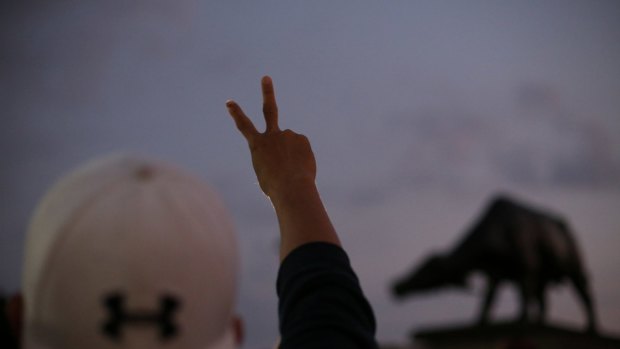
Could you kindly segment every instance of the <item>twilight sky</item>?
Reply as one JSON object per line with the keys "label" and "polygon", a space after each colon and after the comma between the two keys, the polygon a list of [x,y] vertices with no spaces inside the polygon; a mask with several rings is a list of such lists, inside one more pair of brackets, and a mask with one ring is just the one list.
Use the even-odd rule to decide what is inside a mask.
{"label": "twilight sky", "polygon": [[[244,258],[238,311],[246,318],[247,348],[270,347],[277,333],[275,289],[277,226],[271,207],[257,187],[247,147],[225,111],[224,100],[234,98],[261,125],[259,78],[267,73],[274,78],[282,125],[309,136],[318,161],[318,186],[376,313],[381,342],[404,342],[411,329],[474,319],[484,282],[476,278],[472,295],[450,291],[397,303],[389,296],[388,285],[431,251],[450,249],[493,193],[501,190],[561,213],[571,221],[593,279],[593,286],[603,330],[620,333],[620,148],[620,4],[616,1],[329,1],[161,1],[53,1],[3,1],[0,7],[0,104],[2,108],[0,192],[0,290],[11,293],[18,288],[24,233],[32,209],[47,187],[63,173],[90,158],[117,151],[149,154],[194,170],[213,185],[225,199],[237,223]],[[550,319],[579,327],[584,316],[570,290],[562,286],[550,294]],[[515,311],[515,293],[507,288],[500,293],[497,313],[505,318]]]}

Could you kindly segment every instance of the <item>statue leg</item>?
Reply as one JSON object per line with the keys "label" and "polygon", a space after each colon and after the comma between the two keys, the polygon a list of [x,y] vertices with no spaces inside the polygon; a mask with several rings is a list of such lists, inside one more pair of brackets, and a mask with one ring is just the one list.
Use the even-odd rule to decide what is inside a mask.
{"label": "statue leg", "polygon": [[596,332],[596,327],[597,327],[593,301],[591,297],[586,277],[580,274],[578,275],[573,274],[571,277],[571,281],[580,299],[586,313],[587,317],[587,328],[589,332]]}
{"label": "statue leg", "polygon": [[545,322],[546,312],[546,301],[545,286],[541,284],[538,288],[537,297],[538,312],[537,316],[536,321],[541,324]]}
{"label": "statue leg", "polygon": [[488,320],[490,311],[495,297],[498,281],[494,278],[489,278],[488,281],[487,288],[484,299],[482,304],[481,311],[479,317],[479,324],[482,325],[486,324]]}
{"label": "statue leg", "polygon": [[519,284],[520,301],[520,310],[518,318],[518,321],[523,322],[527,321],[528,306],[528,302],[529,304],[527,293],[525,287],[525,282],[523,282]]}
{"label": "statue leg", "polygon": [[536,277],[533,273],[526,273],[522,278],[518,286],[519,286],[521,304],[520,312],[518,320],[522,322],[527,322],[530,318],[530,306],[534,297],[535,297],[537,292],[536,281],[535,283]]}

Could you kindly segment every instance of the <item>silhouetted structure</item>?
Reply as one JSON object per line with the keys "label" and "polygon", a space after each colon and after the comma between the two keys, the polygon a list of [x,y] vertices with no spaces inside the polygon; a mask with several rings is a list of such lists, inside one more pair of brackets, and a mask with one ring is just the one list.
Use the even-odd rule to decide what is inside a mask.
{"label": "silhouetted structure", "polygon": [[[499,196],[493,199],[480,218],[466,234],[464,239],[449,253],[432,255],[411,273],[394,284],[393,292],[400,297],[446,287],[466,287],[466,278],[474,272],[481,272],[488,280],[487,290],[481,308],[479,319],[481,324],[486,323],[495,297],[497,287],[503,282],[510,282],[515,284],[521,295],[520,320],[524,322],[528,320],[544,321],[546,307],[545,292],[547,286],[569,280],[573,285],[586,312],[588,329],[594,333],[596,326],[594,308],[583,263],[575,241],[566,222],[555,215],[536,209],[505,196]],[[537,306],[538,313],[533,313],[532,304]]]}
{"label": "silhouetted structure", "polygon": [[413,336],[416,345],[412,348],[421,349],[570,349],[620,349],[620,339],[604,336],[588,334],[563,327],[538,324],[508,322],[510,323],[498,323],[487,326],[456,326],[417,331]]}

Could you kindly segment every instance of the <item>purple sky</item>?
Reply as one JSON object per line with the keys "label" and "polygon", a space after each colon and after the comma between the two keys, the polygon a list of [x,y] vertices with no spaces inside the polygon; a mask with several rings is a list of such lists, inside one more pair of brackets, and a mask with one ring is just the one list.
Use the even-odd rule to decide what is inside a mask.
{"label": "purple sky", "polygon": [[[2,149],[0,232],[0,289],[12,292],[18,288],[23,238],[29,215],[40,195],[60,175],[86,159],[116,151],[131,151],[163,158],[194,170],[214,185],[226,200],[237,222],[244,257],[239,309],[247,321],[247,349],[270,346],[277,333],[275,288],[277,227],[273,212],[257,187],[246,146],[225,111],[224,100],[234,98],[260,123],[259,78],[266,73],[274,78],[281,114],[281,126],[306,134],[312,142],[317,157],[321,192],[377,315],[380,341],[403,342],[410,328],[473,319],[483,283],[476,279],[475,296],[443,291],[436,296],[395,303],[388,294],[388,284],[431,251],[452,246],[492,193],[502,189],[559,212],[571,219],[591,273],[603,329],[620,334],[620,253],[620,185],[620,4],[616,1],[410,1],[370,2],[296,1],[226,2],[181,0],[46,2],[32,1],[4,1],[0,7],[0,104],[3,108],[0,142]],[[551,294],[551,319],[579,326],[584,317],[570,290],[561,287]],[[499,315],[510,316],[515,307],[514,294],[507,290],[500,294]]]}

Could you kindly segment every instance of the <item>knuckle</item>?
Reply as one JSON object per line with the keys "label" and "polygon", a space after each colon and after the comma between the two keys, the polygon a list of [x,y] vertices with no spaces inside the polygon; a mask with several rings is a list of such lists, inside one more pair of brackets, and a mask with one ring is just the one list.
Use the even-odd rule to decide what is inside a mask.
{"label": "knuckle", "polygon": [[282,131],[283,134],[288,136],[296,134],[295,133],[295,132],[289,129],[286,129]]}

